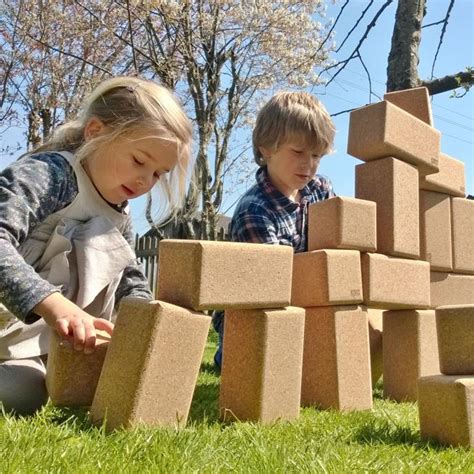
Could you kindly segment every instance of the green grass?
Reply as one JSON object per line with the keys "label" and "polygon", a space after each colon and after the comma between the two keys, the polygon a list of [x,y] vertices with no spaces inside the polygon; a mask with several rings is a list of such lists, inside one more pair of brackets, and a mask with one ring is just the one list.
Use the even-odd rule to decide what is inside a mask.
{"label": "green grass", "polygon": [[0,417],[0,473],[79,472],[83,473],[108,472],[266,472],[319,472],[323,473],[376,472],[396,473],[417,471],[421,473],[444,472],[474,473],[474,450],[446,448],[419,440],[417,406],[411,403],[396,404],[382,399],[380,385],[374,392],[374,409],[370,412],[341,413],[333,411],[322,411],[310,408],[303,409],[299,420],[289,423],[277,423],[267,426],[251,423],[221,424],[218,419],[217,407],[219,379],[211,364],[216,339],[211,335],[206,351],[187,427],[180,430],[141,428],[131,432],[120,431],[107,435],[102,429],[90,425],[86,411],[59,409],[48,405],[38,415],[28,418]]}

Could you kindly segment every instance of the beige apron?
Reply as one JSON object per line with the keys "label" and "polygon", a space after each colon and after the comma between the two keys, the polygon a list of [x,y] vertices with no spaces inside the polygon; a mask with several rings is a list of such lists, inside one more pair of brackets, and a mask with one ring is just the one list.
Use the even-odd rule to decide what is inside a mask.
{"label": "beige apron", "polygon": [[[18,249],[25,261],[34,268],[37,273],[60,290],[68,298],[91,315],[109,320],[114,320],[114,295],[125,268],[134,262],[136,256],[122,234],[130,218],[128,205],[123,214],[109,206],[98,193],[80,163],[76,161],[71,153],[60,152],[74,168],[79,191],[73,202],[63,209],[47,217]],[[0,304],[0,359],[24,359],[48,353],[49,335],[49,328],[42,319],[27,326]]]}

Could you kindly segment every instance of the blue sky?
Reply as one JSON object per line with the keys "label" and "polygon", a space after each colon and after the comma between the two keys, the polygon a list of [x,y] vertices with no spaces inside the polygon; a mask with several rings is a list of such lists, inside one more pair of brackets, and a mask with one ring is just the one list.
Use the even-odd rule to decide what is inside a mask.
{"label": "blue sky", "polygon": [[[468,194],[474,194],[474,90],[459,99],[450,98],[451,92],[432,96],[432,108],[435,127],[442,133],[441,148],[443,152],[464,162],[466,169],[466,188]],[[463,70],[470,65],[474,65],[473,48],[473,0],[456,0],[434,70],[434,77],[440,77]],[[360,64],[353,60],[328,88],[318,87],[310,90],[324,103],[331,115],[344,110],[359,107],[369,103],[369,88],[366,74]],[[387,58],[389,52],[397,2],[394,0],[381,16],[361,49],[363,59],[371,75],[373,91],[382,98],[385,89]],[[334,154],[323,158],[319,172],[330,177],[337,194],[344,196],[354,196],[354,169],[360,161],[346,154],[349,117],[347,113],[334,117],[337,130]],[[430,79],[432,65],[441,32],[441,25],[422,29],[419,72],[421,78]],[[339,45],[369,2],[361,0],[350,0],[335,29],[335,41]],[[335,58],[341,60],[349,56],[365,30],[366,25],[386,0],[375,0],[367,15]],[[424,25],[444,19],[449,2],[445,0],[427,0],[427,13]],[[141,234],[148,228],[144,216],[144,198],[132,201],[135,230]],[[242,187],[224,200],[222,209],[232,213],[232,204],[246,188]],[[336,5],[328,6],[328,17],[336,17],[344,0],[339,0]],[[16,141],[20,139],[19,133],[12,131],[4,140]],[[13,159],[1,156],[0,168]],[[372,102],[378,101],[377,97],[372,97]]]}

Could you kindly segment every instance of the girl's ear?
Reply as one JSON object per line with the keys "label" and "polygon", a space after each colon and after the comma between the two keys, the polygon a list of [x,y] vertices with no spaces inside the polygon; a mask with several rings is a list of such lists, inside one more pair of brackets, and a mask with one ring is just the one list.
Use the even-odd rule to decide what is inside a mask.
{"label": "girl's ear", "polygon": [[106,127],[102,121],[96,117],[91,117],[87,122],[84,131],[84,138],[86,142],[92,139],[97,137],[103,133],[104,133]]}

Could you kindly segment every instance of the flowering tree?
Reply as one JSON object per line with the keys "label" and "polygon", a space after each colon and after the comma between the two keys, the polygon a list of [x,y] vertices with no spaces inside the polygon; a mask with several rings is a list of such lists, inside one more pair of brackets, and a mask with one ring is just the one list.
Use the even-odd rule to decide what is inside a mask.
{"label": "flowering tree", "polygon": [[[50,124],[55,126],[55,112],[61,108],[64,117],[75,110],[86,89],[90,89],[106,73],[133,73],[159,79],[179,95],[196,124],[196,192],[189,192],[186,204],[180,218],[179,237],[194,236],[191,219],[199,208],[204,226],[200,238],[215,239],[216,215],[222,203],[225,179],[239,160],[235,132],[237,128],[246,126],[263,96],[280,87],[300,87],[319,84],[318,70],[328,65],[332,44],[329,22],[323,24],[325,5],[323,0],[294,0],[246,2],[235,0],[139,1],[135,2],[112,0],[108,3],[91,0],[66,0],[54,2],[20,1],[7,0],[9,4],[10,29],[17,25],[22,43],[20,48],[22,56],[16,58],[18,64],[29,65],[29,72],[23,77],[17,70],[10,82],[19,90],[26,90],[17,82],[27,80],[25,101],[20,100],[25,110],[33,111],[52,110],[53,120],[43,124],[44,133],[48,133]],[[27,4],[30,15],[29,19],[15,12]]]}

